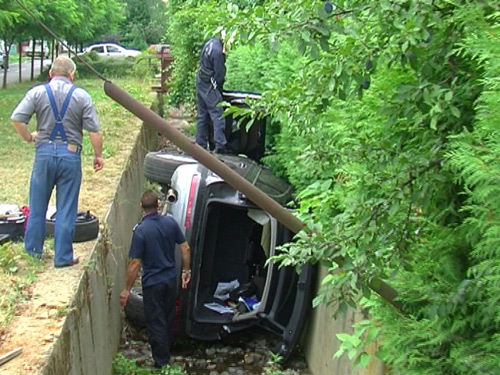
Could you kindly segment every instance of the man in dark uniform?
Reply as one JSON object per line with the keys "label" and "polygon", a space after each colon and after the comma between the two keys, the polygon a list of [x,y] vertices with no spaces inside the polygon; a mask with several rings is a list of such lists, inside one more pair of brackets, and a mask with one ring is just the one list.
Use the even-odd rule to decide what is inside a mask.
{"label": "man in dark uniform", "polygon": [[213,129],[215,148],[215,152],[220,153],[228,153],[226,136],[225,135],[225,121],[222,117],[223,112],[223,108],[217,105],[222,101],[222,90],[225,78],[226,71],[225,62],[225,48],[221,39],[217,38],[212,38],[205,43],[200,58],[200,67],[196,78],[197,100],[197,124],[196,143],[206,149],[208,138],[210,122],[213,124]]}
{"label": "man in dark uniform", "polygon": [[155,367],[161,367],[170,363],[170,347],[173,340],[176,289],[175,247],[176,243],[180,245],[182,260],[181,287],[186,290],[191,278],[190,261],[190,248],[177,222],[171,217],[158,214],[158,197],[153,191],[149,190],[142,195],[141,205],[145,215],[140,223],[135,226],[129,253],[130,261],[128,268],[126,286],[120,295],[120,304],[125,306],[142,264],[142,284],[144,311],[147,332],[152,351]]}

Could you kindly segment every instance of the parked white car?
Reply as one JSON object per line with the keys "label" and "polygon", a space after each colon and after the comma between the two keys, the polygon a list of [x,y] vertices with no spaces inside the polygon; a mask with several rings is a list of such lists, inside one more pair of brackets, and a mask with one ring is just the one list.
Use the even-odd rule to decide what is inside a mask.
{"label": "parked white car", "polygon": [[117,44],[113,43],[98,43],[89,46],[83,50],[83,54],[88,53],[93,51],[103,58],[134,58],[138,56],[141,52],[139,50],[127,49]]}

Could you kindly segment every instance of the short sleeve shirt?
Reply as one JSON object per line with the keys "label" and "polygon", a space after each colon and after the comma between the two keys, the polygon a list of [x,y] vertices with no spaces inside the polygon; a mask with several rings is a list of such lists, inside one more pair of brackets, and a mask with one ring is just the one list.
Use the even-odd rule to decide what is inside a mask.
{"label": "short sleeve shirt", "polygon": [[164,216],[156,213],[146,215],[140,223],[135,228],[129,253],[130,258],[134,258],[141,259],[143,271],[142,274],[142,282],[143,286],[149,286],[157,284],[176,277],[175,262],[175,245],[185,242],[186,240],[177,222],[171,216]]}
{"label": "short sleeve shirt", "polygon": [[[37,145],[43,143],[49,142],[49,138],[56,121],[52,111],[48,97],[44,85],[37,85],[28,91],[25,96],[16,107],[11,116],[11,120],[28,124],[33,114],[36,114],[38,134],[36,140]],[[82,145],[83,133],[83,129],[92,132],[96,132],[100,131],[100,124],[91,97],[84,89],[77,87],[73,93],[67,110],[63,120],[63,124],[68,143]],[[54,77],[49,84],[53,92],[58,110],[60,111],[63,103],[72,85],[71,81],[64,77]]]}

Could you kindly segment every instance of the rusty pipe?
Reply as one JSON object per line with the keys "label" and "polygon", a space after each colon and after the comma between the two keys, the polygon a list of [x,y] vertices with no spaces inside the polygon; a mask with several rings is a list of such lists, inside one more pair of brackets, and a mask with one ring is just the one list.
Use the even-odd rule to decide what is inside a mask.
{"label": "rusty pipe", "polygon": [[[147,125],[152,127],[158,132],[164,135],[177,146],[192,157],[224,179],[226,183],[236,190],[242,193],[255,204],[275,218],[292,232],[296,234],[304,228],[305,224],[282,206],[242,177],[228,167],[217,158],[201,147],[193,142],[178,130],[170,125],[161,117],[128,94],[128,93],[110,81],[104,81],[104,90],[107,95],[142,120]],[[378,294],[384,299],[399,310],[403,307],[400,302],[396,300],[398,294],[396,290],[379,278],[375,278],[369,284],[370,288]],[[342,265],[342,258],[333,260],[340,266]]]}

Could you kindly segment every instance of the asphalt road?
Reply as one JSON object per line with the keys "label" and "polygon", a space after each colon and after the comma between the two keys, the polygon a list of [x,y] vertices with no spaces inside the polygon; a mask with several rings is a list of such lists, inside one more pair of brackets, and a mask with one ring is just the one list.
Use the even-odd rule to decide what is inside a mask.
{"label": "asphalt road", "polygon": [[[18,62],[14,62],[16,63],[11,63],[7,72],[7,86],[19,82],[19,66]],[[31,78],[31,60],[22,63],[21,68],[21,77],[22,81],[29,81]],[[33,75],[35,79],[40,73],[40,59],[35,59],[34,64],[34,73]],[[3,82],[5,71],[0,68],[0,87]],[[43,61],[44,66],[49,66],[51,62],[50,58]]]}

